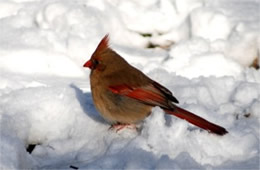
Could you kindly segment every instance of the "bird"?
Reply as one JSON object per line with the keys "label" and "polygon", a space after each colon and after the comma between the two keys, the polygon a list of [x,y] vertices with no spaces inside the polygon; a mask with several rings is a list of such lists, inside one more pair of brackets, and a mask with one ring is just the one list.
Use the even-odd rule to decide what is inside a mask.
{"label": "bird", "polygon": [[164,110],[164,113],[178,117],[187,121],[192,124],[201,128],[211,133],[221,136],[229,132],[225,128],[210,122],[203,118],[198,116],[193,113],[178,106],[179,101],[173,96],[172,92],[162,85],[148,77],[142,72],[128,63],[128,62],[110,47],[109,40],[109,34],[106,34],[100,42],[89,60],[84,63],[83,67],[86,67],[90,69],[90,83],[92,96],[94,104],[97,110],[106,121],[115,127],[120,127],[119,129],[127,125],[135,125],[142,121],[151,114],[151,109],[157,106]]}

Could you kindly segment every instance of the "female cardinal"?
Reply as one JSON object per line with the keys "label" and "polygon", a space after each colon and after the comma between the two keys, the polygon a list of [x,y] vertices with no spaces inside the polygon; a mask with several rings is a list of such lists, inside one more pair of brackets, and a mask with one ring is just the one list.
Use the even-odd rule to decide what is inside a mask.
{"label": "female cardinal", "polygon": [[178,104],[178,101],[169,90],[148,77],[143,73],[131,65],[119,55],[109,47],[109,38],[107,34],[101,41],[92,55],[90,59],[83,66],[91,69],[90,80],[92,95],[95,105],[97,109],[105,119],[114,125],[122,124],[123,125],[135,124],[146,118],[150,114],[152,107],[158,106],[164,110],[168,114],[173,115],[186,120],[191,123],[210,132],[220,135],[228,133],[224,128],[210,122],[192,113],[177,106],[173,102]]}

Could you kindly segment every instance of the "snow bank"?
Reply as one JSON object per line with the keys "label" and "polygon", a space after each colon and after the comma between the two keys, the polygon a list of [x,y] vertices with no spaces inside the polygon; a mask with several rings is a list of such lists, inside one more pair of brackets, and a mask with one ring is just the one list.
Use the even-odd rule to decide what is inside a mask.
{"label": "snow bank", "polygon": [[69,58],[68,57],[61,54],[56,53],[48,53],[43,51],[37,50],[19,50],[21,51],[9,52],[5,54],[2,54],[0,61],[2,65],[2,70],[10,72],[18,73],[23,74],[46,75],[69,77],[80,77],[84,75],[84,74],[80,68]]}
{"label": "snow bank", "polygon": [[[249,67],[259,56],[259,2],[254,1],[232,0],[203,1],[196,0],[108,1],[103,0],[91,1],[50,1],[37,0],[11,1],[0,1],[0,107],[0,169],[52,169],[76,167],[90,169],[230,169],[258,169],[259,165],[260,124],[259,120],[260,100],[260,71]],[[82,68],[83,63],[89,58],[100,40],[106,33],[110,33],[112,47],[129,62],[171,90],[180,102],[180,106],[191,111],[208,120],[225,127],[230,133],[222,137],[211,134],[174,117],[164,114],[160,108],[154,108],[150,116],[141,123],[138,132],[127,128],[117,133],[109,129],[110,125],[101,117],[95,109],[91,96],[89,81],[89,71]],[[37,144],[31,154],[25,150],[31,144]]]}
{"label": "snow bank", "polygon": [[223,14],[211,8],[203,7],[194,10],[191,14],[191,25],[192,27],[191,32],[192,36],[202,37],[211,41],[217,40],[220,39],[227,39],[232,30],[232,26],[230,22],[227,17]]}
{"label": "snow bank", "polygon": [[189,41],[180,42],[179,45],[172,48],[169,53],[170,57],[162,63],[167,70],[170,70],[177,73],[176,74],[191,78],[201,76],[201,75],[205,76],[209,76],[213,75],[216,76],[233,75],[237,75],[242,72],[242,68],[239,64],[228,58],[223,54],[218,51],[213,51],[211,47],[209,42],[204,39],[198,38],[194,38]]}

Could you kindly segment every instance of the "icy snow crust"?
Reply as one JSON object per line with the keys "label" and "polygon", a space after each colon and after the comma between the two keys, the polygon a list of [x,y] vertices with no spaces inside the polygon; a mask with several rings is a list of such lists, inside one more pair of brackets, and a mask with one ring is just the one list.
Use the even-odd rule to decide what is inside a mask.
{"label": "icy snow crust", "polygon": [[[260,71],[248,67],[259,54],[259,20],[260,2],[252,0],[141,0],[111,0],[107,1],[97,0],[54,0],[0,0],[0,163],[0,169],[64,169],[73,166],[83,169],[211,169],[259,169],[260,89]],[[92,101],[89,83],[89,70],[81,67],[91,55],[100,40],[106,33],[110,33],[112,47],[129,62],[171,90],[180,102],[180,106],[226,128],[230,133],[222,137],[211,134],[177,118],[164,114],[160,108],[154,108],[150,116],[141,123],[139,131],[128,129],[117,132],[108,130],[110,126],[96,111]],[[25,148],[30,144],[38,144],[30,155]],[[163,48],[148,49],[149,43]]]}

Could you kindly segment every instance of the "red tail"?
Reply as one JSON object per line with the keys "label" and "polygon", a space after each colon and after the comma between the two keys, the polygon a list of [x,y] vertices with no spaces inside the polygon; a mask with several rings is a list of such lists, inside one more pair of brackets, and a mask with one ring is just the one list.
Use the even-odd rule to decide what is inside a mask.
{"label": "red tail", "polygon": [[197,126],[210,132],[214,133],[218,135],[223,135],[227,133],[228,133],[225,128],[222,127],[212,123],[192,113],[188,111],[183,109],[176,106],[174,111],[166,110],[164,111],[167,113],[178,117],[182,119],[184,119],[189,122]]}

